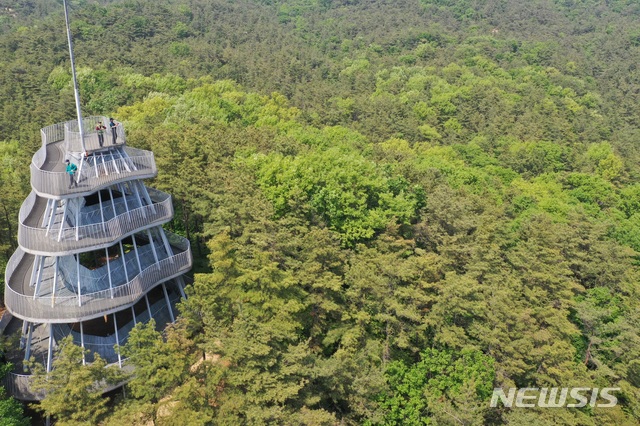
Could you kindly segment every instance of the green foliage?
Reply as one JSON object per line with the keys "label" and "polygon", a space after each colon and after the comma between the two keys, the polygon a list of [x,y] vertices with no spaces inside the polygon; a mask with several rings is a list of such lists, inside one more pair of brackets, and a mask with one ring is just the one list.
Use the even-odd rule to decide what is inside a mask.
{"label": "green foliage", "polygon": [[534,176],[542,174],[561,171],[566,168],[566,149],[559,145],[551,142],[527,142],[523,143],[515,143],[509,146],[508,150],[504,155],[503,159],[504,163],[517,172],[525,176]]}
{"label": "green foliage", "polygon": [[569,189],[569,193],[580,201],[589,204],[595,208],[607,208],[615,206],[619,204],[619,198],[615,191],[615,187],[608,181],[598,175],[575,173],[571,173],[566,176],[565,181]]}
{"label": "green foliage", "polygon": [[53,88],[57,90],[61,90],[66,87],[70,86],[72,83],[72,77],[70,72],[66,70],[62,67],[57,67],[52,70],[50,76],[49,74],[48,82]]}
{"label": "green foliage", "polygon": [[628,217],[640,212],[640,185],[634,184],[621,189],[620,194],[620,198],[619,207],[625,214]]}
{"label": "green foliage", "polygon": [[191,52],[191,50],[188,44],[185,43],[175,42],[169,46],[169,52],[178,57],[184,57],[188,56]]}
{"label": "green foliage", "polygon": [[[23,406],[16,400],[12,397],[7,397],[4,387],[0,387],[0,426],[27,426],[31,423],[29,418],[25,417]],[[11,364],[2,364],[0,367],[0,380],[11,370]]]}
{"label": "green foliage", "polygon": [[594,144],[590,146],[586,153],[586,159],[591,169],[604,178],[608,180],[614,180],[619,177],[623,168],[623,162],[613,151],[612,147],[609,143],[603,142],[604,143]]}
{"label": "green foliage", "polygon": [[[495,374],[494,360],[478,351],[464,350],[457,354],[449,350],[427,349],[420,354],[420,361],[409,366],[399,360],[387,365],[386,374],[389,382],[391,394],[382,396],[380,402],[385,412],[384,420],[380,424],[409,424],[413,425],[430,424],[434,415],[450,421],[456,420],[461,421],[459,417],[471,414],[471,417],[465,419],[465,424],[482,424],[482,414],[486,409],[477,409],[472,414],[467,411],[467,404],[487,402],[492,393]],[[470,400],[466,395],[459,399],[469,387],[473,395]]]}
{"label": "green foliage", "polygon": [[189,348],[184,345],[179,336],[180,330],[171,325],[167,331],[168,336],[166,343],[156,328],[155,320],[151,319],[148,323],[139,323],[131,330],[126,345],[121,348],[123,356],[127,358],[127,362],[136,368],[132,379],[127,383],[127,387],[133,396],[143,402],[157,403],[168,391],[174,388],[184,380],[188,365],[189,357]]}
{"label": "green foliage", "polygon": [[[191,396],[185,395],[186,391],[180,388],[189,375],[189,367],[193,359],[193,345],[185,337],[184,323],[169,325],[165,331],[166,341],[156,329],[155,319],[151,319],[148,323],[139,323],[131,330],[127,342],[121,349],[123,356],[127,358],[127,363],[135,369],[126,386],[128,391],[136,400],[132,407],[126,404],[114,417],[122,421],[147,417],[154,422],[161,418],[170,417],[162,422],[166,422],[170,419],[191,418],[194,424],[203,424],[208,417],[206,408],[202,407],[194,411],[194,402],[188,402]],[[173,397],[170,401],[162,399],[173,392]]]}
{"label": "green foliage", "polygon": [[406,180],[392,177],[373,162],[355,153],[345,153],[336,148],[293,158],[278,156],[256,158],[258,182],[265,192],[266,197],[272,201],[278,215],[283,215],[292,211],[297,211],[303,215],[316,215],[323,219],[330,228],[340,233],[344,242],[348,244],[373,237],[374,233],[383,229],[391,222],[407,224],[416,217],[417,211],[424,201],[420,193],[411,189]]}
{"label": "green foliage", "polygon": [[3,389],[0,393],[0,426],[27,426],[31,424],[30,419],[24,416],[23,407],[19,402],[12,398],[6,398]]}
{"label": "green foliage", "polygon": [[107,399],[103,398],[99,383],[109,384],[116,383],[122,379],[120,372],[117,368],[106,368],[106,363],[97,353],[92,364],[83,365],[83,348],[74,345],[72,336],[68,336],[58,342],[51,373],[47,373],[42,365],[35,362],[32,363],[33,376],[32,387],[35,392],[45,392],[45,397],[38,405],[33,405],[34,409],[41,411],[44,415],[51,416],[63,424],[77,424],[96,423],[108,413]]}
{"label": "green foliage", "polygon": [[[640,416],[638,310],[638,255],[640,243],[639,147],[638,4],[632,0],[504,2],[435,0],[415,2],[371,2],[348,0],[130,1],[72,2],[72,21],[84,114],[109,114],[126,123],[128,144],[154,150],[159,173],[152,185],[172,193],[176,215],[166,227],[191,238],[197,274],[182,311],[186,321],[163,336],[146,327],[136,328],[127,350],[140,369],[124,399],[98,420],[110,424],[382,424],[386,423],[477,424],[636,424]],[[1,131],[0,267],[16,249],[16,216],[29,189],[28,164],[39,143],[38,128],[75,116],[61,10],[56,2],[19,0],[0,7],[0,97]],[[619,407],[603,410],[489,410],[485,390],[493,387],[585,386],[622,388]],[[76,399],[63,402],[74,412],[98,403],[66,382]],[[79,384],[91,381],[78,372]]]}
{"label": "green foliage", "polygon": [[177,22],[175,26],[173,27],[173,31],[178,38],[181,39],[188,37],[192,35],[191,31],[188,25],[182,22]]}
{"label": "green foliage", "polygon": [[264,249],[257,248],[251,253],[238,253],[235,248],[236,244],[227,234],[220,234],[210,242],[213,273],[198,276],[185,307],[192,326],[204,327],[204,333],[199,340],[206,355],[200,365],[198,375],[203,377],[204,388],[201,392],[215,399],[216,422],[230,424],[246,421],[250,423],[285,422],[298,416],[300,420],[306,415],[318,419],[320,425],[334,421],[334,416],[322,409],[304,407],[318,405],[319,401],[312,393],[311,381],[327,381],[332,372],[313,369],[315,357],[299,334],[305,307],[302,298],[305,292],[287,271],[280,271]]}

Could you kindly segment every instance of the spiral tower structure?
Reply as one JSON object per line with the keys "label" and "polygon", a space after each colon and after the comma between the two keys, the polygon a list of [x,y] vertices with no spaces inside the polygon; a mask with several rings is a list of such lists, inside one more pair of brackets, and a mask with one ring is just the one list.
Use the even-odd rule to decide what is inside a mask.
{"label": "spiral tower structure", "polygon": [[[153,152],[127,147],[123,125],[119,124],[101,135],[95,130],[81,133],[81,129],[94,129],[97,122],[108,124],[106,117],[88,117],[56,124],[41,129],[42,147],[34,154],[31,166],[31,192],[19,210],[18,247],[7,265],[5,279],[5,305],[16,321],[21,321],[14,333],[21,335],[17,344],[23,360],[34,359],[51,370],[57,340],[72,334],[75,343],[88,350],[84,362],[91,362],[96,353],[109,362],[123,366],[122,358],[116,346],[126,344],[129,332],[136,323],[155,319],[158,329],[175,320],[175,304],[184,294],[184,275],[192,266],[192,257],[188,240],[163,230],[162,225],[172,219],[173,209],[170,195],[147,187],[141,181],[158,175]],[[29,374],[11,373],[5,382],[11,394],[23,400],[36,400],[42,398],[29,389]],[[77,169],[73,175],[67,173],[66,159]]]}

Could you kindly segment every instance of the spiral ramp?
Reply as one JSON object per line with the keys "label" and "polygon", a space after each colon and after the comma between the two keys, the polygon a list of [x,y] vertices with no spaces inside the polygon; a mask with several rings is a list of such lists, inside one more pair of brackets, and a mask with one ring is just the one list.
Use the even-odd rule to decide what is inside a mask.
{"label": "spiral ramp", "polygon": [[[162,225],[173,218],[171,195],[146,187],[141,180],[158,175],[153,152],[127,147],[123,125],[116,126],[114,135],[109,128],[101,139],[96,132],[85,133],[82,142],[76,120],[45,127],[41,130],[42,146],[34,155],[31,165],[31,192],[20,208],[18,227],[18,248],[7,265],[5,276],[5,306],[12,316],[13,333],[20,336],[12,353],[15,370],[4,379],[9,393],[22,400],[38,400],[44,397],[30,390],[30,376],[23,362],[32,358],[51,369],[57,341],[69,335],[73,336],[74,342],[89,351],[85,361],[90,363],[97,353],[109,363],[126,367],[116,345],[125,345],[130,330],[138,323],[154,319],[159,330],[175,320],[176,302],[185,297],[183,275],[192,267],[192,256],[188,239],[164,231]],[[106,117],[88,117],[83,119],[84,129],[93,128],[97,121],[107,122]],[[77,171],[72,179],[67,173],[65,159],[76,165]]]}

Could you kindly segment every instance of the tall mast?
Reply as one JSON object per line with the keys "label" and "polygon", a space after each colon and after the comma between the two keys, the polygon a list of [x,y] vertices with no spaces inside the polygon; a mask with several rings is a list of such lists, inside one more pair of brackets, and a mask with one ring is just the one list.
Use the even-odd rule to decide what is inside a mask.
{"label": "tall mast", "polygon": [[82,119],[82,115],[80,103],[80,97],[75,66],[75,64],[70,26],[68,8],[66,0],[63,0],[66,26],[68,42],[71,64],[74,87],[75,101],[77,113],[78,124],[80,136],[81,144],[84,153],[86,150],[84,139],[84,132]]}

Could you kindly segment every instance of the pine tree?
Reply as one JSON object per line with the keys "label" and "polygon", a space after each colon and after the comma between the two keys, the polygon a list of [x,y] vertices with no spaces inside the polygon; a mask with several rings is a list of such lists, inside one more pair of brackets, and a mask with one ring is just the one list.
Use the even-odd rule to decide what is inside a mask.
{"label": "pine tree", "polygon": [[108,399],[103,396],[102,390],[105,385],[114,384],[122,380],[119,369],[114,367],[106,368],[106,362],[97,353],[93,363],[83,365],[83,349],[73,343],[73,336],[68,336],[58,342],[51,371],[47,373],[41,364],[32,363],[34,392],[44,392],[45,398],[39,403],[32,406],[47,416],[52,416],[61,424],[96,424],[108,411],[107,405]]}

